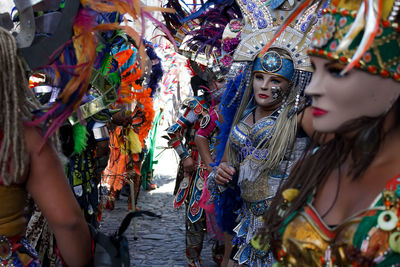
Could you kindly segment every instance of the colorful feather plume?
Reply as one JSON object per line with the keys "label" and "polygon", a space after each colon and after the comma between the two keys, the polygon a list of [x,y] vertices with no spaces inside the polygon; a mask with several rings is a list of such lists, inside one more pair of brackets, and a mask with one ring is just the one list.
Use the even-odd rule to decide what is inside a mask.
{"label": "colorful feather plume", "polygon": [[339,50],[345,50],[351,43],[355,35],[363,29],[364,33],[361,41],[349,64],[345,67],[341,73],[342,75],[346,73],[352,69],[357,63],[369,48],[374,40],[379,28],[379,23],[381,18],[382,10],[382,0],[368,0],[363,2],[359,9],[358,14],[351,28],[344,38],[341,43],[344,41],[345,42],[343,45],[339,45]]}
{"label": "colorful feather plume", "polygon": [[196,51],[196,56],[200,53],[204,53],[208,56],[213,52],[221,53],[220,52],[222,45],[222,39],[225,28],[232,19],[239,19],[242,17],[239,6],[235,2],[230,5],[218,5],[208,11],[202,15],[197,18],[201,21],[199,27],[194,30],[190,31],[188,34],[192,36],[186,43],[192,49],[190,50]]}
{"label": "colorful feather plume", "polygon": [[[36,112],[38,117],[31,123],[36,125],[44,122],[47,128],[45,139],[52,135],[70,115],[73,111],[78,109],[79,105],[89,86],[91,72],[93,67],[100,64],[99,56],[107,55],[100,49],[101,53],[97,54],[100,41],[103,39],[101,33],[105,33],[119,31],[123,31],[137,44],[141,44],[141,35],[131,27],[120,24],[121,14],[128,14],[135,19],[138,19],[142,13],[154,20],[149,12],[153,11],[170,12],[176,12],[169,8],[149,7],[145,7],[141,5],[139,0],[111,0],[107,1],[85,0],[81,0],[82,5],[75,19],[73,28],[74,35],[71,41],[66,44],[53,54],[53,59],[59,50],[63,50],[61,55],[45,68],[48,73],[52,73],[54,80],[62,90],[56,102],[50,107]],[[138,59],[137,64],[139,68],[146,58],[146,53],[143,46],[139,45]],[[107,13],[116,13],[110,17]]]}
{"label": "colorful feather plume", "polygon": [[73,126],[74,151],[75,154],[79,154],[83,152],[86,148],[89,134],[85,126],[79,123],[78,123]]}
{"label": "colorful feather plume", "polygon": [[219,110],[221,115],[223,119],[223,123],[217,122],[220,131],[217,137],[218,143],[216,149],[217,153],[215,161],[213,166],[218,166],[222,159],[225,151],[225,147],[229,137],[230,132],[234,119],[236,113],[240,105],[241,100],[245,89],[245,81],[248,76],[248,72],[251,71],[252,66],[248,66],[239,70],[238,69],[238,73],[233,79],[229,79],[226,85],[226,89],[221,101]]}

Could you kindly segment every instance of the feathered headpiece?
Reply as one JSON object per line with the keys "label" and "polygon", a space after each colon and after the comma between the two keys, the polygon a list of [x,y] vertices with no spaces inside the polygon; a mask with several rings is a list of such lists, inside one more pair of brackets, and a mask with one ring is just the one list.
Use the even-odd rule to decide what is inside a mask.
{"label": "feathered headpiece", "polygon": [[[137,44],[141,44],[141,33],[137,32],[131,27],[120,24],[122,14],[129,14],[133,19],[138,20],[145,17],[154,20],[149,11],[175,12],[171,9],[165,9],[157,7],[149,7],[141,5],[139,0],[112,0],[106,1],[84,0],[72,0],[70,1],[44,1],[53,3],[44,6],[46,12],[38,12],[39,16],[34,17],[32,3],[25,5],[25,1],[15,1],[18,10],[21,23],[21,30],[17,38],[22,53],[32,68],[39,68],[46,71],[54,79],[54,84],[61,89],[56,102],[46,109],[36,113],[37,117],[33,124],[38,124],[44,122],[47,127],[46,138],[52,134],[72,112],[78,108],[89,86],[91,74],[98,61],[97,47],[105,37],[104,33],[123,31]],[[144,63],[146,56],[144,45],[138,45],[138,66]],[[118,12],[112,20],[104,21],[104,17],[113,12]],[[55,32],[40,32],[40,29],[45,30],[55,28],[51,25],[57,25]],[[58,18],[59,24],[55,23],[56,16],[50,14],[62,14]],[[36,36],[32,37],[30,33],[35,32],[35,25],[38,25]],[[41,25],[47,25],[47,27],[38,27]]]}

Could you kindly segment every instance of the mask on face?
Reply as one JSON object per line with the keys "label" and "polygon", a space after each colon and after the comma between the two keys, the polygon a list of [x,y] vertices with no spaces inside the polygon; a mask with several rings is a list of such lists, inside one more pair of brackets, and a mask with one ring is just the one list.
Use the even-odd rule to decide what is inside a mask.
{"label": "mask on face", "polygon": [[311,82],[306,90],[306,94],[311,96],[313,101],[312,103],[313,123],[316,130],[322,132],[333,132],[352,121],[359,118],[364,117],[374,118],[386,113],[397,99],[400,93],[400,84],[391,79],[387,79],[355,69],[343,76],[339,75],[345,66],[336,62],[325,59],[314,57],[315,71]]}
{"label": "mask on face", "polygon": [[399,52],[400,36],[397,29],[399,20],[397,4],[392,1],[382,1],[382,5],[370,6],[371,1],[333,1],[322,10],[321,18],[318,22],[312,41],[312,48],[308,53],[314,57],[315,71],[312,82],[305,92],[313,98],[313,122],[316,129],[324,132],[337,131],[340,127],[349,123],[353,120],[363,117],[375,118],[386,113],[397,99],[400,92],[400,69]]}

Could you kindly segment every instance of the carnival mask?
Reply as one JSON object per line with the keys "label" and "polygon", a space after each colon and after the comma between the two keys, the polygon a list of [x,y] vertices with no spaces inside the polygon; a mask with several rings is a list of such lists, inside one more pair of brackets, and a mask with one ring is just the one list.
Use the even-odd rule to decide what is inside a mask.
{"label": "carnival mask", "polygon": [[283,99],[283,97],[288,90],[290,84],[287,80],[279,76],[265,73],[261,72],[254,72],[253,83],[254,98],[258,106],[264,108],[273,109],[280,105]]}
{"label": "carnival mask", "polygon": [[400,84],[391,79],[384,78],[379,76],[371,75],[366,72],[356,69],[352,70],[343,76],[340,74],[346,66],[338,62],[316,57],[312,57],[315,69],[310,85],[306,89],[306,94],[312,97],[313,117],[313,125],[316,130],[322,132],[335,132],[342,126],[347,123],[358,118],[365,117],[376,117],[387,112],[398,98],[400,94]]}

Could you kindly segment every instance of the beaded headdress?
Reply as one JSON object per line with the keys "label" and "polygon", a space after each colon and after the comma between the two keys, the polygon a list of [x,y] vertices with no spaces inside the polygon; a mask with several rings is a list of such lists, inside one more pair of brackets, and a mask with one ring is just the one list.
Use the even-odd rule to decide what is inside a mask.
{"label": "beaded headdress", "polygon": [[[254,102],[245,103],[248,94],[252,93],[251,76],[254,71],[260,71],[282,76],[291,81],[291,88],[289,94],[283,99],[278,120],[283,122],[279,125],[284,125],[286,134],[285,140],[276,138],[270,142],[270,155],[266,164],[268,168],[276,166],[281,159],[286,147],[294,137],[296,130],[295,123],[285,123],[289,120],[293,122],[296,114],[306,101],[304,94],[304,90],[310,81],[312,68],[306,51],[311,46],[311,39],[307,36],[312,30],[318,16],[317,8],[318,3],[306,8],[301,13],[296,13],[297,9],[304,4],[300,1],[272,1],[250,0],[237,0],[245,20],[245,25],[241,32],[241,40],[232,58],[233,62],[228,78],[226,95],[222,102],[220,110],[224,118],[224,123],[221,127],[220,141],[221,146],[216,151],[223,151],[233,122],[240,118],[244,105],[250,105]],[[286,25],[279,37],[275,38],[277,32],[281,29],[281,25],[291,13],[295,16],[296,20]],[[217,156],[217,161],[222,158],[222,154]],[[236,112],[236,118],[231,118]],[[281,54],[279,50],[287,52]],[[269,44],[268,50],[264,47]]]}
{"label": "beaded headdress", "polygon": [[312,38],[312,48],[309,52],[311,55],[339,61],[347,65],[343,72],[344,73],[348,71],[354,67],[361,70],[384,77],[392,78],[396,81],[400,82],[400,32],[399,19],[400,1],[396,0],[390,0],[386,1],[374,0],[363,1],[359,0],[352,1],[340,0],[333,0],[327,8],[323,9],[321,19],[317,25],[317,29]]}

